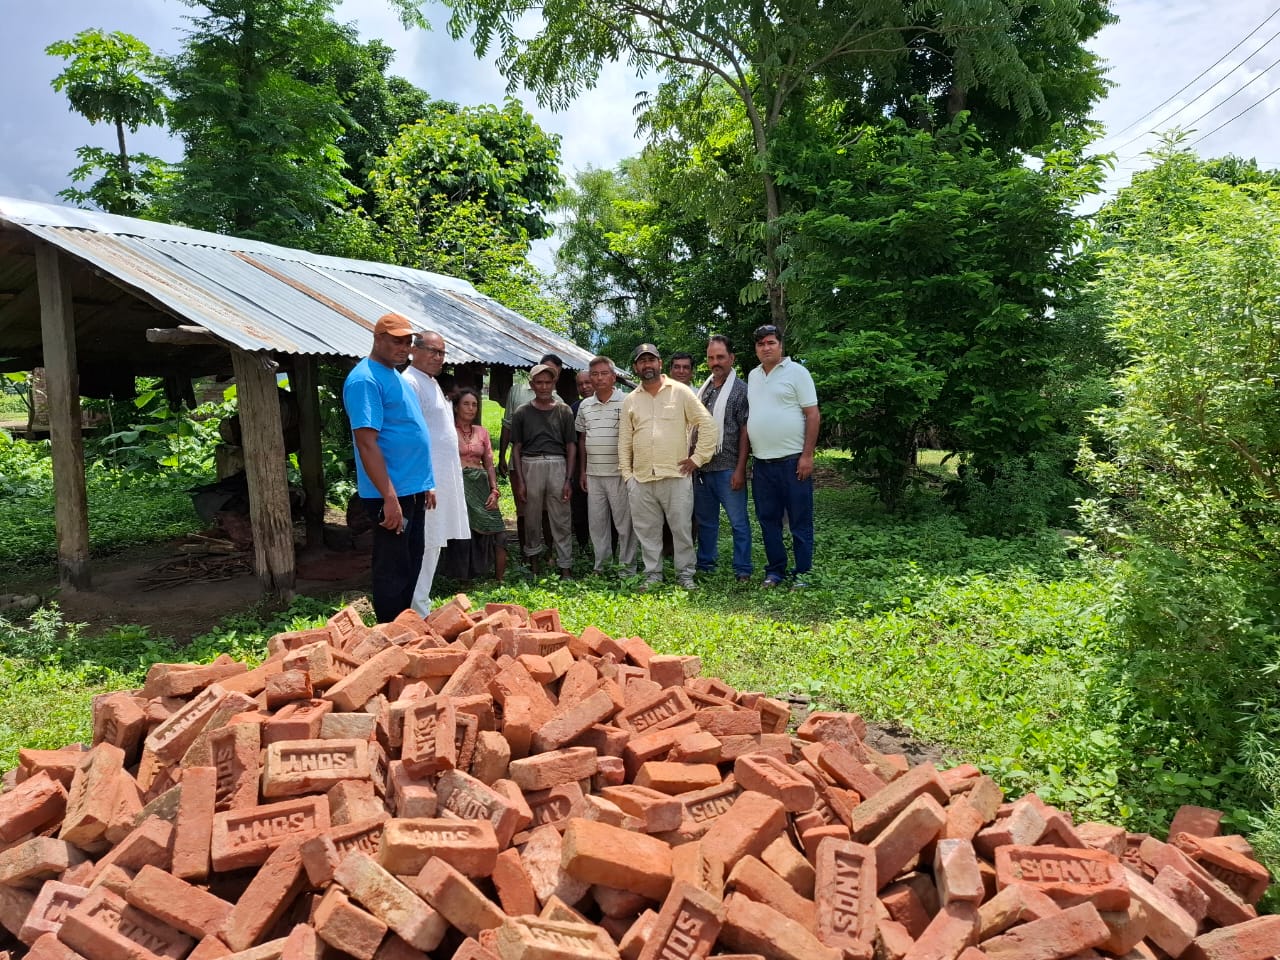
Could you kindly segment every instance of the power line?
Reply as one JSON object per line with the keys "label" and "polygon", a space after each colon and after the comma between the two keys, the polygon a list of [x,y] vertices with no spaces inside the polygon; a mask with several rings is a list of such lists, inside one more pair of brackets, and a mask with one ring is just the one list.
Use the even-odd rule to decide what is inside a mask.
{"label": "power line", "polygon": [[1280,92],[1280,87],[1278,87],[1217,127],[1193,141],[1187,146],[1191,147],[1194,146],[1220,130],[1242,116],[1263,103]]}
{"label": "power line", "polygon": [[[1230,49],[1193,78],[1159,104],[1143,113],[1134,120],[1110,136],[1119,136],[1152,116],[1201,79],[1238,49],[1272,19],[1280,13],[1280,6],[1273,11]],[[1266,46],[1275,35],[1257,49],[1260,50]],[[1130,140],[1120,145],[1120,149],[1134,141]],[[1258,52],[1256,49],[1250,57]]]}
{"label": "power line", "polygon": [[1231,94],[1205,112],[1186,124],[1186,127],[1190,128],[1203,119],[1220,108],[1255,82],[1263,77],[1274,67],[1280,63],[1280,58],[1278,58]]}
{"label": "power line", "polygon": [[[1162,124],[1166,124],[1180,113],[1192,106],[1243,68],[1247,62],[1268,46],[1276,37],[1280,36],[1280,31],[1277,31],[1247,57],[1233,68],[1187,103],[1180,107],[1162,121]],[[1191,122],[1179,126],[1189,127],[1216,110],[1280,62],[1278,59],[1215,106],[1206,111]],[[1137,134],[1115,149],[1120,150],[1154,132],[1154,128]]]}

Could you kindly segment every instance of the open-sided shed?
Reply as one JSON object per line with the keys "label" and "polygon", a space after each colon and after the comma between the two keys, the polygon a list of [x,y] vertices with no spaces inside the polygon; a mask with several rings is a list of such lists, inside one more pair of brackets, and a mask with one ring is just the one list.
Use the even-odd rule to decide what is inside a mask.
{"label": "open-sided shed", "polygon": [[104,395],[138,375],[181,379],[233,373],[237,380],[258,578],[265,590],[291,594],[296,576],[275,373],[287,371],[299,407],[302,442],[299,459],[306,497],[308,540],[319,536],[324,504],[316,365],[320,359],[366,356],[377,316],[392,310],[444,335],[453,363],[481,365],[500,372],[533,365],[546,351],[560,354],[570,368],[585,369],[591,355],[564,338],[510,310],[462,280],[404,267],[328,256],[176,226],[0,196],[0,372],[45,368],[55,485],[59,574],[65,588],[90,588],[88,519],[79,397]]}

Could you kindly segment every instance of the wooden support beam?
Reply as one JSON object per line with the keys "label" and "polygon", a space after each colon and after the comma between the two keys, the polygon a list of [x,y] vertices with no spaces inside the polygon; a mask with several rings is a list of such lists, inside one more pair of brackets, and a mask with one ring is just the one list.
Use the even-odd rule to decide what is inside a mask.
{"label": "wooden support beam", "polygon": [[325,494],[321,434],[321,415],[318,390],[318,362],[315,356],[297,356],[289,382],[298,406],[299,416],[300,448],[298,458],[305,499],[306,543],[308,547],[318,548],[323,545],[323,533],[325,506]]}
{"label": "wooden support beam", "polygon": [[88,515],[74,319],[70,274],[66,260],[52,244],[40,243],[36,252],[42,340],[55,489],[55,515],[59,576],[62,587],[74,590],[90,590]]}
{"label": "wooden support beam", "polygon": [[151,343],[186,346],[191,345],[202,345],[206,346],[223,343],[213,333],[204,327],[189,325],[181,325],[176,327],[149,328],[146,332],[146,340]]}
{"label": "wooden support beam", "polygon": [[264,592],[279,594],[286,601],[293,598],[296,579],[296,564],[286,476],[286,462],[274,362],[265,354],[232,349],[231,354],[236,379],[255,552],[255,571]]}

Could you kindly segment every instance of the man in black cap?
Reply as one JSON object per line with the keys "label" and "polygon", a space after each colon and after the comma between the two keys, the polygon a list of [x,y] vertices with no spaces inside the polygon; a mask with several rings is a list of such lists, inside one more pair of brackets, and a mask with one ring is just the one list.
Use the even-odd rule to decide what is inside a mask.
{"label": "man in black cap", "polygon": [[[662,374],[662,360],[655,344],[641,343],[633,353],[633,366],[642,386],[626,396],[619,424],[619,470],[627,487],[633,525],[645,561],[646,589],[662,582],[662,530],[664,519],[672,531],[676,582],[685,589],[694,589],[695,556],[691,534],[693,502],[692,474],[711,459],[718,441],[716,421],[690,388]],[[689,432],[697,427],[697,442],[692,454],[688,449]]]}

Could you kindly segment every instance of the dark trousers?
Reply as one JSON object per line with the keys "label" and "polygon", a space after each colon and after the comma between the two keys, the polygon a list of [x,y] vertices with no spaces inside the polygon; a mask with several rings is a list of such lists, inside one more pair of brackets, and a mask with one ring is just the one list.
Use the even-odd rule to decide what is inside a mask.
{"label": "dark trousers", "polygon": [[801,481],[796,478],[798,455],[771,461],[755,458],[752,469],[752,494],[766,556],[766,575],[782,579],[787,576],[787,556],[782,527],[785,518],[791,533],[794,556],[794,573],[800,575],[809,572],[812,566],[814,543],[813,514],[813,478]]}
{"label": "dark trousers", "polygon": [[389,530],[381,526],[383,503],[381,498],[360,498],[374,523],[371,569],[373,606],[379,623],[389,622],[412,605],[413,594],[420,570],[424,551],[425,493],[398,497],[406,523],[404,531]]}

